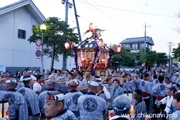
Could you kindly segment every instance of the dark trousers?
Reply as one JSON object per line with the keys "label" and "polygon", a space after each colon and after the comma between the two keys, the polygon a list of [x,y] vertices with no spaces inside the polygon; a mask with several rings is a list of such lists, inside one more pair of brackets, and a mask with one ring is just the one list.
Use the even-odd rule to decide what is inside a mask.
{"label": "dark trousers", "polygon": [[[154,114],[159,114],[160,112],[161,109],[163,115],[161,119],[162,120],[166,120],[166,112],[164,110],[166,106],[166,103],[164,106],[163,104],[159,107],[161,108],[157,108],[157,105],[155,105],[155,110]],[[151,118],[151,120],[157,120],[157,118],[153,117],[155,118]]]}
{"label": "dark trousers", "polygon": [[156,96],[153,96],[153,105],[154,105],[156,100]]}
{"label": "dark trousers", "polygon": [[149,110],[150,98],[146,99],[144,99],[146,105],[147,113],[149,113]]}

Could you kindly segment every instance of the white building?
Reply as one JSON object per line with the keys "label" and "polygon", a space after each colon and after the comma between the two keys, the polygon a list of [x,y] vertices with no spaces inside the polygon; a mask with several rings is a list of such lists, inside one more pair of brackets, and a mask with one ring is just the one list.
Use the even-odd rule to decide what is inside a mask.
{"label": "white building", "polygon": [[[36,59],[35,51],[37,50],[36,47],[35,43],[31,43],[31,45],[27,40],[32,34],[32,26],[42,24],[46,19],[36,6],[31,0],[22,0],[15,3],[0,8],[0,56],[1,54],[0,61],[0,65],[3,70],[2,66],[7,70],[13,72],[13,73],[18,69],[22,71],[24,69],[28,67],[33,70],[34,66],[35,67],[41,68],[41,61],[40,59]],[[51,58],[46,58],[48,57],[44,56],[44,69],[50,69],[51,62]],[[54,68],[57,69],[62,69],[63,64],[62,60],[62,56],[63,55],[59,56],[59,62],[55,61]],[[68,57],[67,62],[67,69],[70,69],[69,70],[74,67],[74,58],[70,57]]]}

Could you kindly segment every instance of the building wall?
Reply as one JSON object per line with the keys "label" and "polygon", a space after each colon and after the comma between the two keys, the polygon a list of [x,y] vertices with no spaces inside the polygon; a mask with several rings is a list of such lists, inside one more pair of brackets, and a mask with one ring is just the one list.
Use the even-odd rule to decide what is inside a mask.
{"label": "building wall", "polygon": [[[32,25],[37,25],[42,24],[37,22],[37,21],[29,12],[25,7],[21,7],[21,8],[15,10],[7,13],[0,16],[0,53],[1,57],[0,61],[0,65],[4,65],[4,66],[9,68],[7,69],[18,67],[16,68],[33,67],[40,67],[41,65],[41,60],[36,58],[35,54],[36,48],[35,42],[30,44],[27,40],[32,34]],[[44,69],[50,69],[50,67],[51,59],[50,59],[45,56],[44,57]],[[26,31],[26,39],[19,39],[18,36],[18,29],[21,29]],[[55,62],[54,66],[57,68],[61,69],[62,67],[62,55],[58,58],[60,58],[60,61],[59,62]],[[71,63],[74,63],[74,59],[72,58],[68,58],[68,61],[71,61]],[[69,69],[70,69],[74,67],[75,66],[68,66],[69,62],[67,65],[68,70]]]}
{"label": "building wall", "polygon": [[[139,44],[136,43],[134,44],[122,44],[122,47],[126,49],[135,50],[142,50],[140,49],[144,48],[144,43],[137,43]],[[147,45],[147,47],[151,50],[152,50],[152,46],[151,45]]]}

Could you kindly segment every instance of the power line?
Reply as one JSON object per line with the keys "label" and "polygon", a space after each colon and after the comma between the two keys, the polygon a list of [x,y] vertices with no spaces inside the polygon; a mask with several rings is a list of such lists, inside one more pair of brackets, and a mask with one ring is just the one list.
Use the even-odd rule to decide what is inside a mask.
{"label": "power line", "polygon": [[[121,12],[121,14],[118,13],[115,13],[115,12],[109,11],[110,12],[110,14],[113,14],[113,16],[115,16],[118,17],[118,19],[122,19],[122,14],[123,14],[123,16],[126,16],[126,18],[128,18],[128,20],[131,20],[131,22],[134,21],[135,18],[134,18],[134,16],[129,15],[127,13],[126,14],[124,12]],[[119,6],[119,4],[116,3],[113,0],[108,2],[106,0],[103,3],[105,3],[109,5],[109,4],[112,4],[113,6],[117,6],[121,8],[121,6]],[[135,25],[134,24],[130,25],[130,27]],[[142,21],[141,19],[138,20]],[[121,16],[118,16],[118,15],[121,15]],[[96,1],[96,0],[93,1]],[[143,23],[144,23],[144,20]],[[93,3],[95,3],[93,2]],[[136,16],[135,16],[136,17]],[[137,30],[136,30],[137,31]]]}
{"label": "power line", "polygon": [[[118,4],[120,2],[122,6],[122,3],[119,1],[117,1],[119,2],[117,3],[113,2],[115,7],[117,5],[120,7],[117,8],[121,8],[119,5],[120,4]],[[122,11],[122,13],[127,16],[129,16],[130,19],[132,19],[132,15],[131,15],[128,13],[124,14]],[[139,22],[140,20],[143,24],[144,22],[144,21],[138,17],[137,16],[133,16],[139,19]],[[112,0],[112,1],[113,1],[114,0]],[[124,7],[124,4],[123,5]],[[129,14],[130,15],[128,15],[128,14]]]}
{"label": "power line", "polygon": [[[134,15],[131,14],[130,16],[130,13],[125,13],[121,11],[121,16],[123,13],[123,16],[127,16],[125,17],[129,19],[127,20],[131,20],[131,22],[135,20],[137,17],[138,19],[136,22],[136,26],[138,23],[140,27],[142,25],[143,22],[144,24],[144,21],[135,15],[133,14]],[[113,1],[109,2],[113,4],[113,6],[117,6],[118,8],[122,8],[122,6],[124,6],[124,4],[122,4],[119,0],[118,3],[116,3],[112,0]],[[134,24],[131,24],[131,26],[135,26],[136,27]],[[143,32],[141,31],[140,31],[138,32]],[[119,4],[120,2],[121,4]],[[123,5],[121,6],[119,5]],[[108,4],[109,6],[109,3]],[[117,14],[116,13],[116,15],[117,15]],[[138,30],[139,30],[139,29],[138,28]],[[140,24],[140,23],[141,23],[141,24]]]}
{"label": "power line", "polygon": [[[130,10],[125,9],[117,8],[106,6],[101,5],[93,4],[90,3],[91,5],[102,7],[112,9],[124,11],[129,12],[140,14],[150,15],[162,17],[166,17],[177,18],[177,16],[166,15],[158,14],[151,13],[143,12],[136,11]],[[86,2],[85,2],[83,2],[81,3],[90,4]],[[80,1],[79,0],[79,2],[80,2]]]}
{"label": "power line", "polygon": [[[111,31],[108,29],[106,31],[110,32],[110,33],[119,37],[120,37],[120,35]],[[103,13],[104,14],[108,15],[109,17],[110,15],[109,16],[106,12],[105,14],[103,11],[92,5],[91,6],[96,8],[97,9],[101,12],[103,12]],[[99,14],[103,17],[105,16],[103,15],[93,9],[90,10],[96,11],[93,13],[98,14]],[[90,21],[85,18],[81,16],[80,18],[82,18],[87,21],[89,21],[90,24],[92,21]],[[129,29],[132,30],[134,32],[135,32],[138,31],[134,29],[134,31],[132,29],[134,28]],[[118,25],[113,23],[115,22],[110,23],[113,24],[116,26]],[[99,27],[104,28],[102,26],[98,24]],[[116,22],[119,24],[121,22]],[[118,21],[116,20],[114,19],[114,21]],[[84,2],[79,2],[82,3]],[[111,18],[113,19],[112,16]],[[90,2],[89,4],[91,4]],[[89,6],[88,5],[88,7],[89,7]],[[122,36],[121,35],[121,37],[122,37]]]}
{"label": "power line", "polygon": [[[113,14],[109,14],[103,11],[92,4],[90,3],[86,0],[87,1],[86,4],[88,4],[95,8],[99,11],[102,12],[102,13],[107,15],[111,17],[117,24],[114,25],[118,26],[116,25],[120,23],[118,19],[113,16],[111,15]],[[134,32],[138,31],[136,30],[138,29],[135,29],[131,26],[129,24],[125,25],[130,27],[132,28],[128,30],[132,30]],[[86,2],[82,2],[78,1],[81,3],[85,3]],[[96,10],[95,14],[97,12]],[[103,15],[103,17],[104,17],[104,16]],[[114,23],[113,22],[113,24],[114,24]],[[124,25],[124,24],[123,23],[123,25]]]}

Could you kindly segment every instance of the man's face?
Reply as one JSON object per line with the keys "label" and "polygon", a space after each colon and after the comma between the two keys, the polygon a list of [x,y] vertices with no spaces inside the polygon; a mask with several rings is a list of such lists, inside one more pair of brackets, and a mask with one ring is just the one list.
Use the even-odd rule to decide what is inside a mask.
{"label": "man's face", "polygon": [[149,80],[149,76],[147,76],[146,79]]}
{"label": "man's face", "polygon": [[38,74],[36,75],[40,75],[40,72],[39,71],[35,72]]}
{"label": "man's face", "polygon": [[34,86],[33,85],[33,80],[30,80],[30,87]]}
{"label": "man's face", "polygon": [[179,105],[178,105],[180,102],[177,101],[177,99],[173,99],[173,105],[177,110],[178,108]]}
{"label": "man's face", "polygon": [[96,85],[95,92],[98,93],[98,87]]}
{"label": "man's face", "polygon": [[119,85],[117,81],[114,81],[113,84],[116,89]]}
{"label": "man's face", "polygon": [[169,97],[171,95],[173,91],[170,89],[172,88],[168,86],[166,89],[166,93]]}
{"label": "man's face", "polygon": [[133,98],[136,99],[137,99],[137,93],[133,91]]}
{"label": "man's face", "polygon": [[130,80],[131,78],[130,74],[129,76],[128,74],[127,79]]}
{"label": "man's face", "polygon": [[136,74],[136,75],[139,79],[140,75],[140,74]]}
{"label": "man's face", "polygon": [[60,75],[60,71],[57,71],[57,74]]}
{"label": "man's face", "polygon": [[68,75],[68,71],[65,71],[65,75]]}
{"label": "man's face", "polygon": [[8,76],[3,77],[7,80],[11,78]]}
{"label": "man's face", "polygon": [[156,75],[159,76],[160,75],[159,72],[156,72]]}
{"label": "man's face", "polygon": [[31,72],[27,72],[27,75],[31,76]]}
{"label": "man's face", "polygon": [[176,74],[177,79],[179,76],[179,74]]}
{"label": "man's face", "polygon": [[78,73],[76,77],[78,79],[80,79],[81,77]]}
{"label": "man's face", "polygon": [[72,78],[72,77],[69,73],[68,75],[68,79],[71,80]]}
{"label": "man's face", "polygon": [[47,83],[46,86],[47,91],[50,87]]}
{"label": "man's face", "polygon": [[167,84],[168,80],[168,79],[164,79],[164,80]]}
{"label": "man's face", "polygon": [[44,79],[43,78],[42,76],[39,81],[41,83],[42,83]]}
{"label": "man's face", "polygon": [[113,81],[112,79],[111,79],[107,82],[111,85]]}
{"label": "man's face", "polygon": [[57,105],[55,101],[49,100],[45,100],[45,103],[44,108],[46,117],[54,117],[60,112],[62,111],[60,111],[61,109],[60,101]]}

